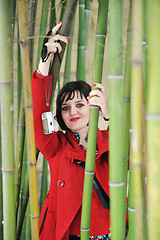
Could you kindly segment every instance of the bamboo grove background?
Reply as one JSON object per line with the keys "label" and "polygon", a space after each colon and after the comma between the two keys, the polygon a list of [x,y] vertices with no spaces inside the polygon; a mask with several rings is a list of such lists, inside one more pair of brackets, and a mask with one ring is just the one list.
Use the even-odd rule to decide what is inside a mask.
{"label": "bamboo grove background", "polygon": [[[39,239],[38,232],[38,223],[39,213],[49,187],[49,174],[47,162],[39,153],[35,146],[34,138],[32,108],[31,75],[36,68],[40,57],[41,48],[45,34],[57,23],[62,20],[63,24],[60,33],[67,36],[71,43],[66,50],[64,44],[60,59],[55,56],[51,69],[53,73],[53,112],[54,110],[54,102],[57,92],[64,83],[71,80],[83,80],[89,83],[102,82],[107,91],[110,117],[110,137],[109,141],[110,147],[109,161],[110,167],[110,190],[111,228],[112,240],[125,240],[126,230],[126,214],[128,210],[129,226],[127,240],[148,239],[159,240],[160,230],[160,106],[160,83],[159,79],[160,73],[160,52],[159,48],[160,36],[159,24],[160,20],[160,0],[151,1],[147,0],[78,0],[51,1],[47,0],[0,0],[0,67],[1,71],[0,84],[0,123],[1,127],[0,150],[0,239],[10,240],[15,239]],[[99,118],[100,128],[105,128],[102,116],[98,116],[98,109],[93,107],[90,111],[89,133],[86,168],[89,172],[94,172],[95,146],[96,132]],[[93,174],[89,180],[85,173],[84,192],[82,207],[81,240],[88,240],[90,221],[90,203],[92,192]]]}

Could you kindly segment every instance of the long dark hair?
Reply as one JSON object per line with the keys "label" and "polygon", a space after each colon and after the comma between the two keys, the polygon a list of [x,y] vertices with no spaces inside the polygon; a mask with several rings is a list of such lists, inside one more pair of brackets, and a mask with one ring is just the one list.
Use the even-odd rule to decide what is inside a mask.
{"label": "long dark hair", "polygon": [[67,128],[67,127],[62,118],[61,111],[62,104],[67,95],[67,97],[66,101],[70,100],[74,98],[76,92],[78,92],[80,94],[81,98],[85,97],[87,101],[87,95],[88,97],[90,90],[91,92],[91,86],[87,83],[83,81],[72,81],[67,83],[66,83],[59,92],[56,101],[56,114],[55,118],[57,121],[62,130],[66,130]]}

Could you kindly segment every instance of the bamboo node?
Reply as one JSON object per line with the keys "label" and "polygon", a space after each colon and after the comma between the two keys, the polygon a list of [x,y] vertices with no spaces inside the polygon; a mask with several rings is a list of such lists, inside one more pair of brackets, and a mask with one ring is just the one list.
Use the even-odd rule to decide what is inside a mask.
{"label": "bamboo node", "polygon": [[109,79],[122,80],[123,78],[123,74],[109,74],[108,77]]}
{"label": "bamboo node", "polygon": [[27,165],[31,167],[36,165],[36,162],[28,162]]}
{"label": "bamboo node", "polygon": [[146,114],[146,120],[157,121],[159,121],[160,119],[160,114],[153,114],[155,113],[151,114],[150,113]]}
{"label": "bamboo node", "polygon": [[35,219],[39,218],[39,215],[35,216],[32,216],[30,213],[30,217],[31,219]]}
{"label": "bamboo node", "polygon": [[87,171],[85,170],[86,175],[87,174],[91,174],[94,175],[94,171]]}
{"label": "bamboo node", "polygon": [[136,210],[136,209],[129,207],[128,206],[128,210],[132,212],[135,212]]}
{"label": "bamboo node", "polygon": [[109,186],[112,187],[120,187],[124,186],[124,182],[109,182]]}
{"label": "bamboo node", "polygon": [[128,98],[123,97],[123,100],[128,102],[132,101],[130,100],[132,99]]}
{"label": "bamboo node", "polygon": [[83,231],[90,231],[90,228],[81,228],[83,227],[79,228]]}
{"label": "bamboo node", "polygon": [[6,170],[2,168],[2,173],[7,174],[12,174],[16,171],[14,170],[16,169]]}
{"label": "bamboo node", "polygon": [[123,161],[126,162],[128,161],[128,158],[124,158]]}

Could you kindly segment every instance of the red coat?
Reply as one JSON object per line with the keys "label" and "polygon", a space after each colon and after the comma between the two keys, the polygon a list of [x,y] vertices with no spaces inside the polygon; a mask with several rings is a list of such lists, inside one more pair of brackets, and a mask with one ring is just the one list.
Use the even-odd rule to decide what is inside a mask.
{"label": "red coat", "polygon": [[[35,131],[35,139],[37,147],[48,161],[50,169],[51,177],[50,189],[46,199],[43,205],[40,217],[40,227],[43,219],[47,208],[48,209],[40,237],[40,239],[55,240],[67,240],[69,235],[69,227],[82,203],[84,172],[82,168],[74,161],[77,160],[85,161],[86,155],[86,151],[77,144],[77,140],[74,136],[72,132],[68,130],[64,133],[60,131],[55,132],[49,135],[44,135],[42,125],[41,114],[46,111],[49,111],[46,106],[44,87],[41,76],[36,71],[33,75],[32,82],[33,107]],[[102,186],[109,196],[109,185],[108,150],[108,145],[109,139],[108,134],[108,130],[104,130],[102,131],[98,130],[97,137],[97,149],[95,169],[95,173]],[[48,75],[45,79],[46,88],[48,89],[49,81]],[[97,210],[92,208],[92,212]],[[107,220],[109,226],[109,217]],[[100,222],[96,224],[101,224]],[[101,157],[105,155],[105,157]]]}

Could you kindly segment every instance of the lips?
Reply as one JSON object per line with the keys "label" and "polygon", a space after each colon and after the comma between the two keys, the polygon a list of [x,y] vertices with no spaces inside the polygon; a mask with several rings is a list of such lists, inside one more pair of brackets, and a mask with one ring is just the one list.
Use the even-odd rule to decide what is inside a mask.
{"label": "lips", "polygon": [[70,121],[72,122],[76,122],[81,118],[79,117],[74,117],[76,118],[71,118]]}

